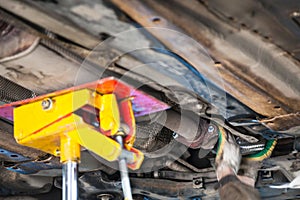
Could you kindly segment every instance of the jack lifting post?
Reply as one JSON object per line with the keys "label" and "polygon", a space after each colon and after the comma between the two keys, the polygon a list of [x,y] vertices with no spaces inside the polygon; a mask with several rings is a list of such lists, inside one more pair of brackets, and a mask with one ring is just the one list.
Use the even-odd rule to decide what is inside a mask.
{"label": "jack lifting post", "polygon": [[80,145],[75,142],[71,139],[66,137],[62,137],[61,140],[61,153],[65,155],[61,156],[61,161],[63,165],[62,171],[63,177],[63,185],[62,183],[63,190],[63,200],[76,200],[78,196],[78,187],[77,183],[78,169],[78,164],[80,160]]}
{"label": "jack lifting post", "polygon": [[78,194],[77,177],[77,167],[78,163],[73,161],[67,161],[67,162],[63,164],[63,199],[66,200],[70,200],[77,199]]}
{"label": "jack lifting post", "polygon": [[[125,157],[121,156],[120,155],[119,162],[119,168],[121,176],[122,187],[124,196],[124,200],[132,200],[132,194],[131,190],[130,181],[128,174],[127,161]],[[117,135],[119,136],[116,136],[116,140],[121,146],[122,148],[123,144],[123,137],[121,135]]]}
{"label": "jack lifting post", "polygon": [[[38,97],[0,106],[0,116],[14,122],[14,136],[17,142],[22,145],[38,149],[47,153],[60,157],[60,160],[63,165],[63,200],[75,200],[78,198],[77,173],[77,168],[80,161],[80,152],[81,146],[103,158],[108,161],[119,161],[125,200],[132,200],[131,192],[127,167],[133,170],[139,169],[144,158],[143,153],[133,147],[135,139],[135,116],[142,116],[168,109],[168,105],[127,85],[120,81],[113,78],[106,78],[101,80],[83,85],[59,91]],[[127,132],[119,133],[123,126]],[[133,107],[139,111],[134,114]]]}

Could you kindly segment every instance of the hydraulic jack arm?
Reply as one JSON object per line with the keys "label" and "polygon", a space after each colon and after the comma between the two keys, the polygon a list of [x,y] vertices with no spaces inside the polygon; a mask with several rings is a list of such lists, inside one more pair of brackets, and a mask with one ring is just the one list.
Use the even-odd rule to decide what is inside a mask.
{"label": "hydraulic jack arm", "polygon": [[[75,91],[71,91],[65,94],[49,97],[45,99],[32,102],[18,107],[14,109],[14,131],[17,142],[25,146],[29,146],[60,157],[62,163],[69,161],[80,161],[80,145],[109,161],[117,160],[121,154],[122,148],[119,143],[114,140],[114,136],[120,133],[121,129],[121,125],[120,117],[132,122],[131,124],[122,124],[130,129],[128,134],[125,133],[124,136],[131,136],[126,138],[126,150],[134,154],[132,162],[129,166],[133,169],[138,169],[143,159],[143,154],[137,150],[132,151],[131,145],[134,141],[135,133],[135,126],[133,112],[130,106],[131,102],[128,101],[129,110],[131,115],[126,115],[119,111],[119,106],[115,94],[101,94],[96,91],[88,89],[82,89]],[[93,108],[94,113],[90,112]]]}
{"label": "hydraulic jack arm", "polygon": [[[63,164],[63,195],[64,199],[77,199],[77,165],[80,161],[80,152],[81,146],[95,153],[101,157],[109,161],[119,160],[123,187],[125,199],[132,199],[131,195],[131,191],[127,191],[129,186],[127,166],[134,170],[140,168],[143,160],[143,153],[132,147],[135,140],[135,116],[147,114],[167,109],[167,105],[113,78],[99,80],[99,81],[53,93],[39,97],[7,105],[0,107],[0,112],[2,108],[6,116],[0,117],[13,118],[14,124],[14,134],[16,141],[22,145],[32,147],[56,156],[60,156],[60,160]],[[132,106],[141,111],[135,113]],[[149,105],[154,108],[149,110]],[[13,114],[6,114],[13,111]],[[128,179],[128,181],[124,181],[123,179]]]}

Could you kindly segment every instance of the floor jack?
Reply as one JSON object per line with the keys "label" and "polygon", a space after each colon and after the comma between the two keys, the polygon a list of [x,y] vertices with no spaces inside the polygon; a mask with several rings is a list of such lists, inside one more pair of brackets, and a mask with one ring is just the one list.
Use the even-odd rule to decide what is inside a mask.
{"label": "floor jack", "polygon": [[78,198],[77,177],[77,168],[80,161],[80,154],[81,148],[87,149],[108,161],[114,161],[118,160],[121,177],[123,191],[125,200],[131,200],[132,196],[128,173],[128,167],[133,170],[140,168],[144,157],[143,153],[132,147],[135,140],[135,117],[144,115],[164,110],[168,108],[166,104],[113,78],[107,78],[98,81],[52,93],[34,98],[21,101],[6,105],[0,107],[0,116],[12,121],[14,121],[14,136],[17,142],[22,145],[35,148],[53,155],[60,157],[60,160],[63,165],[63,200],[73,200]]}

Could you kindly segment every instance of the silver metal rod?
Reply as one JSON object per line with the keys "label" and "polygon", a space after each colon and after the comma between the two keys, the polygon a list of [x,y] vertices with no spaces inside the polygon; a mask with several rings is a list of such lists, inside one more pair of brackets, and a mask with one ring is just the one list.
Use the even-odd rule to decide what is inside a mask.
{"label": "silver metal rod", "polygon": [[119,161],[119,165],[121,177],[122,187],[124,196],[124,200],[132,200],[132,195],[131,191],[130,180],[128,175],[128,171],[126,161],[125,159],[120,159]]}
{"label": "silver metal rod", "polygon": [[[120,159],[119,157],[119,168],[121,176],[122,187],[124,196],[124,200],[133,200],[131,191],[130,180],[128,175],[128,171],[126,159],[121,157]],[[117,141],[121,146],[123,149],[123,140],[122,136],[117,136],[116,139]]]}
{"label": "silver metal rod", "polygon": [[69,161],[63,164],[63,200],[76,200],[78,199],[78,195],[77,176],[77,162],[73,161]]}

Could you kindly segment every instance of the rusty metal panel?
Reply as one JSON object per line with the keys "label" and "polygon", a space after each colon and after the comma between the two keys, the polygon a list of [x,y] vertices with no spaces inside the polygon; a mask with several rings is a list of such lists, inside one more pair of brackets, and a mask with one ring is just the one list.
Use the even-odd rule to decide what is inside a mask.
{"label": "rusty metal panel", "polygon": [[[244,40],[249,40],[265,46],[270,49],[262,49],[266,52],[279,54],[280,50],[254,36],[246,31],[242,31],[226,24],[209,11],[200,3],[196,1],[152,1],[127,1],[113,0],[113,3],[139,23],[145,27],[155,27],[171,29],[177,31],[186,33],[201,43],[208,51],[214,59],[221,62],[214,65],[203,66],[201,62],[200,51],[191,44],[170,35],[166,35],[159,31],[150,28],[149,31],[171,50],[190,62],[198,71],[246,105],[258,113],[268,117],[286,114],[294,111],[300,108],[299,102],[296,98],[282,95],[292,87],[284,85],[284,81],[276,82],[282,79],[276,79],[271,73],[267,74],[272,78],[260,78],[259,75],[264,75],[272,69],[265,67],[266,63],[259,65],[259,69],[267,69],[263,71],[258,70],[257,73],[252,73],[251,65],[247,62],[243,63],[244,70],[238,61],[243,60],[256,61],[247,56],[236,57],[234,61],[229,55],[235,56],[234,51],[240,51],[231,40],[235,40],[240,43]],[[291,68],[291,66],[296,66],[297,63],[284,56],[277,58],[271,56],[269,57],[282,66],[289,65],[288,73],[296,77],[295,70],[300,67]],[[217,68],[223,80],[223,82],[217,78],[216,74],[212,74],[209,68]],[[280,92],[277,87],[279,83],[283,85]],[[295,87],[293,91],[298,90]],[[298,96],[295,92],[293,95]],[[228,46],[232,48],[224,48]],[[223,37],[229,37],[224,39]]]}

